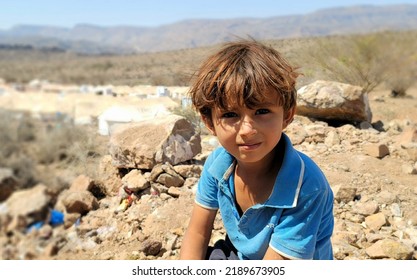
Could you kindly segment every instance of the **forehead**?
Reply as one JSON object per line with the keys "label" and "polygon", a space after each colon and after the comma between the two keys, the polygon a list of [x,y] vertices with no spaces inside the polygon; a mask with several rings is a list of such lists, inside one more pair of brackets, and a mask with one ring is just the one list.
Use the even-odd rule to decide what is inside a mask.
{"label": "forehead", "polygon": [[282,105],[282,99],[280,95],[276,90],[272,89],[262,89],[264,90],[254,92],[248,96],[243,95],[238,93],[225,93],[220,103],[217,107],[225,109],[241,107],[255,108],[261,106],[267,106]]}

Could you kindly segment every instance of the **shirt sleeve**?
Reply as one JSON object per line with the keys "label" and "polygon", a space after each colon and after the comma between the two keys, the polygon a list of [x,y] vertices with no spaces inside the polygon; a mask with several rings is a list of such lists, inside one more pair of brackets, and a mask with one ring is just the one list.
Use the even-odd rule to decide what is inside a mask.
{"label": "shirt sleeve", "polygon": [[205,163],[198,183],[196,195],[195,200],[196,203],[204,208],[211,209],[219,209],[218,196],[218,191],[217,180],[210,174],[209,170],[212,165],[215,158],[215,153],[212,153],[207,159]]}
{"label": "shirt sleeve", "polygon": [[330,230],[330,220],[324,216],[332,215],[332,195],[330,188],[324,188],[305,195],[300,195],[298,202],[296,207],[284,210],[279,222],[275,227],[270,242],[270,246],[278,253],[291,259],[313,259],[314,254],[319,232],[326,228],[322,223],[325,222],[329,223],[328,229]]}

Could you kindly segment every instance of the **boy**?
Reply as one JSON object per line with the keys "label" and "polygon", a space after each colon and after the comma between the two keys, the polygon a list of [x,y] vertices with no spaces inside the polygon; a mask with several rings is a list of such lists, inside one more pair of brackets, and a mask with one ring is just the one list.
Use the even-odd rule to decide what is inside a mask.
{"label": "boy", "polygon": [[[199,182],[190,222],[183,241],[180,259],[333,259],[332,247],[330,239],[333,229],[333,193],[324,175],[315,163],[305,155],[295,150],[283,130],[292,122],[296,106],[296,93],[295,84],[298,74],[276,50],[253,40],[243,40],[227,44],[218,52],[207,59],[202,65],[190,90],[193,106],[199,111],[206,126],[218,139],[221,146],[207,158]],[[219,209],[227,234],[225,241],[217,242],[213,248],[208,246],[215,217]]]}

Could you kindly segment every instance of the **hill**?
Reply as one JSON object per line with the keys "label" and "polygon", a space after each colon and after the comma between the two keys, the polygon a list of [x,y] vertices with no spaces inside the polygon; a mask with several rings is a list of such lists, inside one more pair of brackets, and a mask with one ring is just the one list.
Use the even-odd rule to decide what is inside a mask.
{"label": "hill", "polygon": [[315,12],[303,15],[280,16],[267,18],[239,18],[219,20],[207,19],[187,20],[157,27],[118,26],[108,27],[97,26],[88,24],[79,24],[71,28],[66,28],[50,26],[19,25],[7,30],[0,30],[0,44],[9,45],[29,45],[39,48],[44,48],[88,54],[109,53],[138,53],[164,51],[213,45],[239,37],[245,37],[249,36],[261,40],[321,36],[343,34],[353,34],[375,32],[387,30],[395,31],[417,29],[417,5],[400,5],[378,6],[367,5],[361,6],[343,7],[319,10]]}

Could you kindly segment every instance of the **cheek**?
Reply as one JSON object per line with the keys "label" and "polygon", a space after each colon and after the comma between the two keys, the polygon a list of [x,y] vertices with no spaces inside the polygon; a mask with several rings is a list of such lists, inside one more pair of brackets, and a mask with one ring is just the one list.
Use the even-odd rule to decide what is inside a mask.
{"label": "cheek", "polygon": [[271,131],[278,130],[282,129],[284,125],[284,120],[283,122],[282,118],[265,118],[265,119],[259,122],[258,123],[258,127],[260,128],[264,131]]}
{"label": "cheek", "polygon": [[224,121],[220,120],[215,123],[214,128],[216,130],[217,134],[221,133],[222,134],[232,134],[236,132],[236,130],[237,124],[226,120],[227,121]]}
{"label": "cheek", "polygon": [[219,139],[220,140],[226,141],[232,138],[233,138],[234,134],[229,132],[222,129],[217,129],[216,131],[216,135]]}

